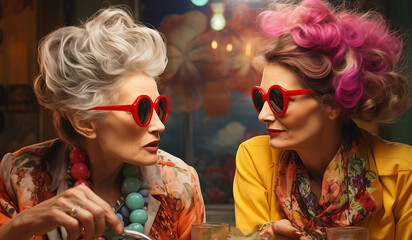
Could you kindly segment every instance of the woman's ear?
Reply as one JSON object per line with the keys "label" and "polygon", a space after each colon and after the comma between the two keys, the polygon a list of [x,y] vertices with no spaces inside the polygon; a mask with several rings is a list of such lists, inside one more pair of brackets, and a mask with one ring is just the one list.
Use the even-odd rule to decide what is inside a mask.
{"label": "woman's ear", "polygon": [[93,121],[80,121],[77,117],[72,114],[67,114],[68,119],[72,125],[75,130],[80,134],[85,137],[89,139],[95,139],[96,137],[96,123]]}
{"label": "woman's ear", "polygon": [[332,104],[327,106],[325,111],[327,115],[330,120],[334,120],[338,119],[342,112],[342,108],[337,104]]}

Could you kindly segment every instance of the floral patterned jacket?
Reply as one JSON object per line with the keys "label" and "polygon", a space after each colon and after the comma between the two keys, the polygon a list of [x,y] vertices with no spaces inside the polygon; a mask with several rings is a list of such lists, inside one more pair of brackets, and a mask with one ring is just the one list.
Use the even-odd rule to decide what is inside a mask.
{"label": "floral patterned jacket", "polygon": [[[149,217],[144,226],[146,235],[150,235],[154,239],[177,239],[190,240],[192,222],[205,222],[205,209],[197,172],[181,160],[159,149],[158,154],[158,164],[140,167],[140,171],[143,181],[148,183],[149,199],[147,210]],[[68,183],[67,166],[70,149],[64,142],[58,139],[48,141],[25,147],[13,153],[6,154],[1,162],[0,169],[0,226],[25,209],[31,207],[56,195],[68,189]],[[66,239],[65,233],[62,237],[52,233],[42,236],[37,236],[36,240],[43,239]]]}

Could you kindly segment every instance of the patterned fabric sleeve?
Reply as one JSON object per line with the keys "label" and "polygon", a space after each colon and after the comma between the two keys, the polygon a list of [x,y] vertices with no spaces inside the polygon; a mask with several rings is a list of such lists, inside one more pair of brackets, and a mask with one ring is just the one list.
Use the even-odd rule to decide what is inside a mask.
{"label": "patterned fabric sleeve", "polygon": [[[47,151],[41,148],[41,145],[37,146],[32,145],[21,149],[13,153],[6,154],[2,160],[0,166],[0,226],[17,216],[20,212],[56,195],[50,192],[50,187],[51,179],[47,171],[44,170],[41,159]],[[40,240],[47,239],[47,236],[33,236],[32,239]],[[45,143],[46,146],[51,144]]]}
{"label": "patterned fabric sleeve", "polygon": [[[164,211],[163,209],[159,209],[158,216],[162,215],[164,220],[170,217],[169,221],[164,221],[164,224],[170,224],[170,220],[174,226],[170,226],[168,232],[173,232],[169,230],[173,227],[176,231],[176,238],[180,240],[191,240],[191,224],[196,223],[205,222],[205,208],[201,192],[199,179],[196,170],[185,163],[180,159],[163,151],[159,155],[159,165],[168,196],[161,200],[161,206],[164,199],[167,203],[167,207],[168,211]],[[161,236],[157,239],[174,239],[174,236],[168,235],[170,236]]]}
{"label": "patterned fabric sleeve", "polygon": [[3,158],[0,167],[0,226],[10,220],[13,216],[17,215],[16,209],[18,209],[16,204],[17,200],[15,196],[12,191],[10,180],[11,164],[11,160],[10,153]]}
{"label": "patterned fabric sleeve", "polygon": [[178,230],[179,228],[179,239],[184,239],[191,240],[191,224],[196,223],[205,222],[205,211],[203,199],[200,188],[200,184],[197,173],[192,167],[189,167],[191,180],[192,183],[191,186],[185,185],[186,188],[192,188],[189,192],[193,193],[190,200],[188,199],[191,203],[184,203],[184,205],[189,205],[189,207],[184,209],[180,215]]}

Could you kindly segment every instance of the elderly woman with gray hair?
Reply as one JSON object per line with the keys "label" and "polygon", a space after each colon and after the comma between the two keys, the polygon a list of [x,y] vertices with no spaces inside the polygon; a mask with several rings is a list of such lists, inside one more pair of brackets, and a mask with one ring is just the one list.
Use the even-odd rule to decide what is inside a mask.
{"label": "elderly woman with gray hair", "polygon": [[204,204],[196,171],[181,160],[159,149],[159,134],[165,130],[169,103],[168,98],[158,92],[156,79],[164,70],[167,63],[165,42],[159,32],[134,22],[127,11],[112,7],[98,12],[81,26],[61,27],[44,38],[39,47],[40,73],[34,84],[34,89],[40,104],[53,112],[55,126],[60,138],[29,146],[4,156],[0,170],[0,239],[110,239],[115,234],[122,234],[126,229],[138,231],[156,239],[190,239],[191,223],[205,221]]}

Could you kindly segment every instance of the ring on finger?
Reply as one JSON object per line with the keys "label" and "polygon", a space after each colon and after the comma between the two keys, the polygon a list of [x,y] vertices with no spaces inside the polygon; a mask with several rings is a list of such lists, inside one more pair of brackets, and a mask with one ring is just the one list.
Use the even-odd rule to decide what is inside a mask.
{"label": "ring on finger", "polygon": [[71,209],[70,216],[74,218],[76,217],[77,213],[81,207],[79,206],[80,205],[76,206]]}

